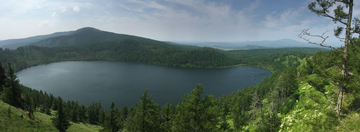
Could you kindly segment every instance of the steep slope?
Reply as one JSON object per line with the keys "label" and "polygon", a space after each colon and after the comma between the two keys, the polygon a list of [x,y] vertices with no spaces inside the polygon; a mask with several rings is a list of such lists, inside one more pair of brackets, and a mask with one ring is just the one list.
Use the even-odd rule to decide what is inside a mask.
{"label": "steep slope", "polygon": [[[56,128],[50,123],[46,123],[42,120],[38,118],[33,119],[35,120],[30,119],[27,113],[27,112],[9,105],[5,103],[0,100],[0,131],[40,131],[38,132],[45,131],[56,131]],[[21,126],[23,127],[18,127]]]}
{"label": "steep slope", "polygon": [[[319,75],[314,73],[309,75],[302,73],[306,70],[307,62],[303,59],[298,58],[301,64],[297,68],[298,74],[296,79],[299,84],[298,91],[299,98],[297,99],[291,98],[282,100],[284,101],[276,111],[270,111],[274,106],[274,102],[271,102],[272,98],[279,98],[279,94],[272,95],[272,93],[267,94],[265,98],[260,102],[263,106],[261,109],[266,120],[271,112],[276,112],[275,116],[280,117],[279,128],[276,130],[281,132],[298,131],[347,131],[359,131],[360,116],[359,93],[351,91],[355,93],[345,93],[342,108],[342,115],[338,116],[335,112],[335,105],[330,103],[327,99],[333,102],[337,102],[338,86],[330,82],[324,85],[324,91],[315,88],[325,83],[320,82],[316,82],[315,86],[310,85],[308,81],[311,80],[318,80]],[[246,126],[243,126],[243,130],[250,131],[254,131],[261,130],[260,125],[263,120],[260,113],[260,109],[252,109],[250,112],[254,118],[250,120]],[[233,119],[228,119],[233,129]],[[286,65],[287,60],[280,62],[284,65]],[[287,109],[287,112],[280,112],[284,109]],[[282,86],[277,86],[272,89],[275,89]],[[281,81],[281,76],[277,79]],[[337,68],[335,67],[331,67],[328,69]],[[289,59],[292,56],[288,56]],[[279,84],[279,81],[275,82]]]}
{"label": "steep slope", "polygon": [[[16,108],[5,103],[0,100],[0,130],[1,132],[6,131],[19,131],[23,132],[26,131],[35,132],[33,131],[40,132],[55,132],[59,131],[53,126],[51,119],[54,116],[47,115],[43,113],[38,112],[34,112],[35,117],[34,119],[30,119],[27,112],[18,108]],[[80,123],[75,123],[71,122],[71,125],[68,130],[70,132],[95,132],[100,130],[102,126],[88,124]],[[55,115],[56,110],[55,112],[54,110],[51,115]]]}

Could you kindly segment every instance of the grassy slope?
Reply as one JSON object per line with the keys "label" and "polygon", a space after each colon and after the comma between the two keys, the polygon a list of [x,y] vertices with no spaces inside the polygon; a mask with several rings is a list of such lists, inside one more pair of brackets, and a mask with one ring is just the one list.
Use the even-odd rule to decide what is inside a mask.
{"label": "grassy slope", "polygon": [[[26,131],[47,132],[54,131],[58,131],[52,124],[51,119],[54,116],[50,116],[39,112],[35,112],[34,115],[35,115],[35,119],[33,120],[28,117],[26,111],[13,107],[5,103],[0,100],[0,131],[12,131],[22,131],[20,132]],[[71,124],[72,124],[68,130],[70,132],[95,132],[100,130],[102,126],[79,123],[75,123],[71,122]],[[55,115],[55,112],[53,110],[52,115]],[[21,115],[23,115],[23,119],[22,120]],[[9,112],[9,108],[10,110],[10,115]]]}

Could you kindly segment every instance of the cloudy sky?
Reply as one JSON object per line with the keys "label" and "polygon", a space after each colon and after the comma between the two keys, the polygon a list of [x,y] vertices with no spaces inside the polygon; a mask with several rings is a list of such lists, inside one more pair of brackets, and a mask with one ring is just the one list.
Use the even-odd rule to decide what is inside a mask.
{"label": "cloudy sky", "polygon": [[[93,27],[101,30],[124,34],[128,34],[150,38],[165,41],[195,41],[199,42],[220,41],[224,42],[293,39],[299,41],[303,41],[296,36],[304,29],[311,28],[311,33],[321,33],[329,29],[330,41],[339,41],[333,37],[333,30],[337,25],[327,18],[319,17],[307,9],[308,4],[316,0],[18,0],[0,0],[0,40],[30,37],[31,36],[48,34],[61,31],[72,31],[84,27]],[[360,16],[360,0],[355,0],[355,7],[354,16]]]}

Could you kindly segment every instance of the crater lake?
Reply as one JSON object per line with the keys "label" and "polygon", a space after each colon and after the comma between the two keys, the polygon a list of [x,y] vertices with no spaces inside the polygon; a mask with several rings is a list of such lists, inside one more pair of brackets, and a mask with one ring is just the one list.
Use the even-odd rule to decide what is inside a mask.
{"label": "crater lake", "polygon": [[199,82],[204,88],[204,95],[210,94],[217,98],[226,95],[254,84],[252,76],[253,74],[257,83],[261,82],[264,78],[271,75],[271,71],[261,68],[246,66],[240,66],[228,68],[199,69],[191,68],[171,67],[148,64],[141,63],[125,62],[101,61],[67,61],[35,66],[17,72],[20,83],[33,89],[45,91],[49,94],[52,93],[55,97],[59,96],[65,101],[71,100],[76,101],[87,106],[94,102],[100,101],[103,108],[108,108],[113,100],[115,102],[115,106],[121,108],[125,105],[129,108],[134,105],[140,100],[140,96],[145,89],[149,89],[149,95],[153,95],[154,102],[163,105],[169,102],[175,105],[183,99],[185,93],[190,93],[196,86]]}

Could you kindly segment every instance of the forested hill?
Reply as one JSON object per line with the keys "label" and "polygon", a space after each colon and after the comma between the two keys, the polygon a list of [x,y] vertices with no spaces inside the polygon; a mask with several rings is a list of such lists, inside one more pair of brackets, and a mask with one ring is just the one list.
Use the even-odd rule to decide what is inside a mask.
{"label": "forested hill", "polygon": [[88,45],[98,43],[108,42],[121,41],[129,39],[135,40],[141,43],[145,44],[149,44],[167,47],[174,47],[176,46],[163,42],[154,40],[141,37],[122,34],[118,34],[110,32],[104,31],[89,27],[85,27],[77,30],[72,34],[70,35],[54,37],[45,39],[41,41],[31,44],[32,45],[44,47],[56,47],[75,46]]}
{"label": "forested hill", "polygon": [[32,37],[17,39],[12,39],[1,41],[0,42],[0,47],[4,49],[6,48],[13,49],[17,49],[15,48],[23,46],[38,42],[45,39],[53,37],[63,36],[73,34],[74,32],[75,31],[70,31],[68,32],[58,32],[46,35],[32,36]]}
{"label": "forested hill", "polygon": [[181,67],[202,68],[229,67],[227,66],[235,65],[235,61],[231,58],[222,53],[218,52],[217,50],[206,48],[199,49],[185,50],[182,48],[167,46],[161,46],[157,43],[145,43],[144,41],[131,39],[126,39],[122,41],[105,42],[88,45],[77,46],[57,47],[48,47],[30,46],[20,47],[15,50],[0,50],[0,61],[3,63],[11,63],[16,70],[20,70],[32,66],[61,61],[96,61],[100,60],[111,61],[124,61],[139,62],[160,65]]}

